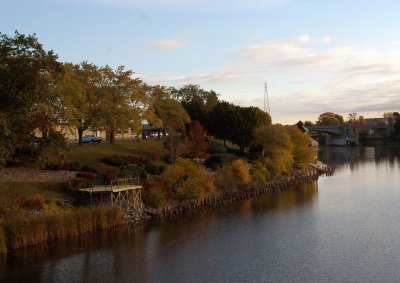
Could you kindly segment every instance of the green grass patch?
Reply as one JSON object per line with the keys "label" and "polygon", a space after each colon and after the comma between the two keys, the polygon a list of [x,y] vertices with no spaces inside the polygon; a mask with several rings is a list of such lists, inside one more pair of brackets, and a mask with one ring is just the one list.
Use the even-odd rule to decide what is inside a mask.
{"label": "green grass patch", "polygon": [[106,157],[115,156],[126,156],[130,155],[139,156],[146,158],[149,160],[158,160],[168,153],[165,150],[161,141],[143,141],[139,142],[110,144],[87,144],[80,146],[71,146],[69,151],[64,155],[72,162],[76,161],[83,165],[88,164],[95,167],[101,172],[113,171],[116,167],[103,163],[101,160]]}

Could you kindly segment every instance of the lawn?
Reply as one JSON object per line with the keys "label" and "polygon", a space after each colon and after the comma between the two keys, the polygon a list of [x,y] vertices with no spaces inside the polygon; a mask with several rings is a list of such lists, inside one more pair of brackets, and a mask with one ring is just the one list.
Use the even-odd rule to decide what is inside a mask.
{"label": "lawn", "polygon": [[70,147],[70,150],[66,152],[67,159],[72,162],[77,161],[82,165],[86,164],[91,165],[99,169],[100,172],[104,172],[110,170],[115,170],[115,167],[110,166],[100,161],[104,157],[116,155],[123,156],[131,155],[144,157],[150,160],[162,159],[167,153],[163,146],[162,141],[148,140],[150,141],[144,141],[127,143],[107,144],[85,144],[81,146],[75,145]]}

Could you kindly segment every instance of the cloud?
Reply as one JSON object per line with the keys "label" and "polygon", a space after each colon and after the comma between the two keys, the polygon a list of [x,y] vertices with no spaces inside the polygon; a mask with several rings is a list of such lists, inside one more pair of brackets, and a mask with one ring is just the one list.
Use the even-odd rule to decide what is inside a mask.
{"label": "cloud", "polygon": [[148,46],[151,50],[158,52],[166,52],[175,50],[180,49],[185,47],[185,42],[181,40],[173,39],[163,39],[156,42],[152,43]]}
{"label": "cloud", "polygon": [[297,37],[281,40],[274,40],[249,46],[237,51],[232,58],[229,66],[207,73],[197,73],[169,76],[165,74],[154,76],[146,76],[148,80],[160,83],[174,84],[197,83],[204,87],[216,88],[222,95],[223,99],[233,101],[242,105],[254,105],[261,108],[263,104],[263,96],[262,85],[266,78],[272,87],[269,92],[272,115],[298,117],[297,120],[312,115],[316,118],[321,113],[328,111],[337,112],[345,116],[351,112],[380,112],[400,109],[400,51],[386,52],[370,48],[363,49],[346,46],[333,46],[330,36],[316,37],[302,35]]}

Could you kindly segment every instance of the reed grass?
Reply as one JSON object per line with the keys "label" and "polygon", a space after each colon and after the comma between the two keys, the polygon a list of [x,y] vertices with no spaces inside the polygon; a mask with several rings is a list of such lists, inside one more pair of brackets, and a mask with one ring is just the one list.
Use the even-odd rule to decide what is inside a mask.
{"label": "reed grass", "polygon": [[121,211],[118,207],[102,207],[100,208],[80,208],[73,211],[60,214],[56,214],[44,216],[26,217],[14,217],[6,219],[0,226],[0,253],[4,253],[8,251],[38,244],[51,240],[74,237],[84,233],[93,232],[99,230],[115,227],[126,223]]}

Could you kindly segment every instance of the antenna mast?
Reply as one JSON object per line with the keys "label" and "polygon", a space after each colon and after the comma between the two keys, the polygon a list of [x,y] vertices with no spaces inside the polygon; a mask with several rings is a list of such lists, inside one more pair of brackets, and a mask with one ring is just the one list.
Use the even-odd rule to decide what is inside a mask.
{"label": "antenna mast", "polygon": [[270,114],[270,110],[269,101],[268,93],[267,82],[265,82],[264,85],[264,112],[268,112],[266,113]]}

